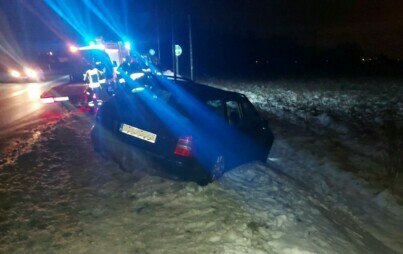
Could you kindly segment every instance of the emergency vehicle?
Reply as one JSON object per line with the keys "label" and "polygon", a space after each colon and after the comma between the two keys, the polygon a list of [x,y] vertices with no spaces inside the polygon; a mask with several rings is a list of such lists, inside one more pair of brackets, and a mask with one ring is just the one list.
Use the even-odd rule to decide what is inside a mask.
{"label": "emergency vehicle", "polygon": [[70,60],[69,58],[70,66],[70,80],[75,81],[82,81],[85,73],[89,68],[89,66],[94,65],[94,64],[102,68],[105,73],[107,79],[115,77],[116,68],[121,65],[124,61],[126,57],[130,55],[130,43],[126,42],[106,42],[101,39],[98,39],[94,42],[90,42],[90,44],[86,46],[77,47],[77,46],[70,45]]}

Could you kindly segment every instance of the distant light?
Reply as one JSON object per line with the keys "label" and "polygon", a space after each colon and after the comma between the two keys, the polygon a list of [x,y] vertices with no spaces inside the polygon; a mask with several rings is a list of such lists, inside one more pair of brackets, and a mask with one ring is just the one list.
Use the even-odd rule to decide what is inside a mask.
{"label": "distant light", "polygon": [[78,47],[74,46],[70,46],[70,52],[75,53],[78,51]]}
{"label": "distant light", "polygon": [[30,68],[25,68],[24,70],[26,75],[30,78],[36,78],[37,76],[37,72],[34,70]]}
{"label": "distant light", "polygon": [[95,42],[91,41],[89,42],[89,46],[95,46]]}
{"label": "distant light", "polygon": [[150,49],[149,52],[150,55],[153,56],[154,56],[156,52],[155,51],[154,49]]}
{"label": "distant light", "polygon": [[49,55],[51,55],[52,57],[53,53],[52,50],[51,52],[50,50]]}
{"label": "distant light", "polygon": [[124,45],[127,50],[130,50],[131,48],[131,46],[130,42],[126,41],[125,43],[124,41]]}

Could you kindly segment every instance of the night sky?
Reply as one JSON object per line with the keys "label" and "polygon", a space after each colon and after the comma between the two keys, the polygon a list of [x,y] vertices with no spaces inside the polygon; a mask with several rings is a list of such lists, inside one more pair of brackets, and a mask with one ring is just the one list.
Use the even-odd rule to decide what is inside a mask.
{"label": "night sky", "polygon": [[289,0],[275,0],[271,1],[265,0],[246,1],[238,0],[233,1],[207,0],[195,5],[197,10],[203,10],[203,14],[212,24],[220,29],[252,36],[266,37],[277,36],[289,37],[295,39],[298,43],[309,46],[317,46],[330,47],[344,43],[352,43],[357,44],[366,51],[372,52],[376,54],[386,54],[392,57],[403,57],[403,1],[397,0],[308,0],[295,1]]}
{"label": "night sky", "polygon": [[[328,48],[347,43],[356,45],[366,54],[372,56],[384,54],[392,58],[403,58],[403,0],[302,0],[298,1],[284,0],[197,0],[147,1],[125,0],[103,1],[91,1],[108,11],[109,18],[113,19],[116,26],[130,38],[134,38],[139,48],[155,47],[158,28],[162,46],[161,51],[168,51],[171,37],[171,14],[172,12],[176,40],[185,43],[187,36],[187,14],[191,14],[193,31],[197,46],[208,40],[208,45],[214,45],[214,39],[221,36],[238,38],[242,37],[247,45],[248,39],[260,41],[262,45],[270,46],[270,38],[285,38],[299,46]],[[28,0],[0,0],[1,36],[0,40],[2,53],[10,48],[6,44],[19,45],[22,53],[28,55],[62,45],[69,41],[80,43],[85,40],[82,35],[56,13],[50,6],[49,2],[62,2],[71,7],[70,12],[81,22],[83,30],[93,37],[101,35],[108,39],[117,39],[117,35],[96,15],[80,1],[71,0],[67,1],[43,0],[32,1]]]}

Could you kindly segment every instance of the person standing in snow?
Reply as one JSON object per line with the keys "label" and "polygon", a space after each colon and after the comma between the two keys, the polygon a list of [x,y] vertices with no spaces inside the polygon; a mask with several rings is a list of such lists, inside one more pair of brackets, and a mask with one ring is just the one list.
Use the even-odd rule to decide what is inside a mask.
{"label": "person standing in snow", "polygon": [[86,71],[84,79],[85,82],[89,84],[89,88],[95,89],[93,88],[99,88],[101,85],[100,81],[103,74],[100,70],[96,68],[94,64],[91,64],[90,68]]}
{"label": "person standing in snow", "polygon": [[101,81],[101,77],[104,73],[101,71],[92,63],[89,68],[86,72],[84,76],[84,80],[88,85],[88,87],[85,92],[86,97],[85,101],[87,105],[91,108],[96,107],[102,103],[102,100],[100,100],[102,90]]}

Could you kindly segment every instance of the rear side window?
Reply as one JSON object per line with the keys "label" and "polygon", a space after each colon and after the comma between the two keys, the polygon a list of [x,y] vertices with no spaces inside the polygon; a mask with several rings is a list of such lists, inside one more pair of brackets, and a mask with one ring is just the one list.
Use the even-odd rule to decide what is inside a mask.
{"label": "rear side window", "polygon": [[226,101],[227,117],[228,120],[230,125],[236,125],[240,124],[243,118],[243,116],[241,106],[238,101],[230,100],[232,101]]}
{"label": "rear side window", "polygon": [[224,119],[225,119],[225,109],[223,101],[221,100],[215,99],[217,100],[210,100],[206,101],[206,105],[207,105],[209,109]]}
{"label": "rear side window", "polygon": [[242,101],[243,115],[244,121],[248,122],[249,123],[259,123],[261,120],[260,116],[256,109],[249,100],[246,99]]}
{"label": "rear side window", "polygon": [[230,125],[234,125],[240,127],[244,127],[256,124],[261,122],[260,117],[257,111],[251,103],[246,99],[240,99],[239,101],[237,100],[230,100],[226,101],[227,118]]}

